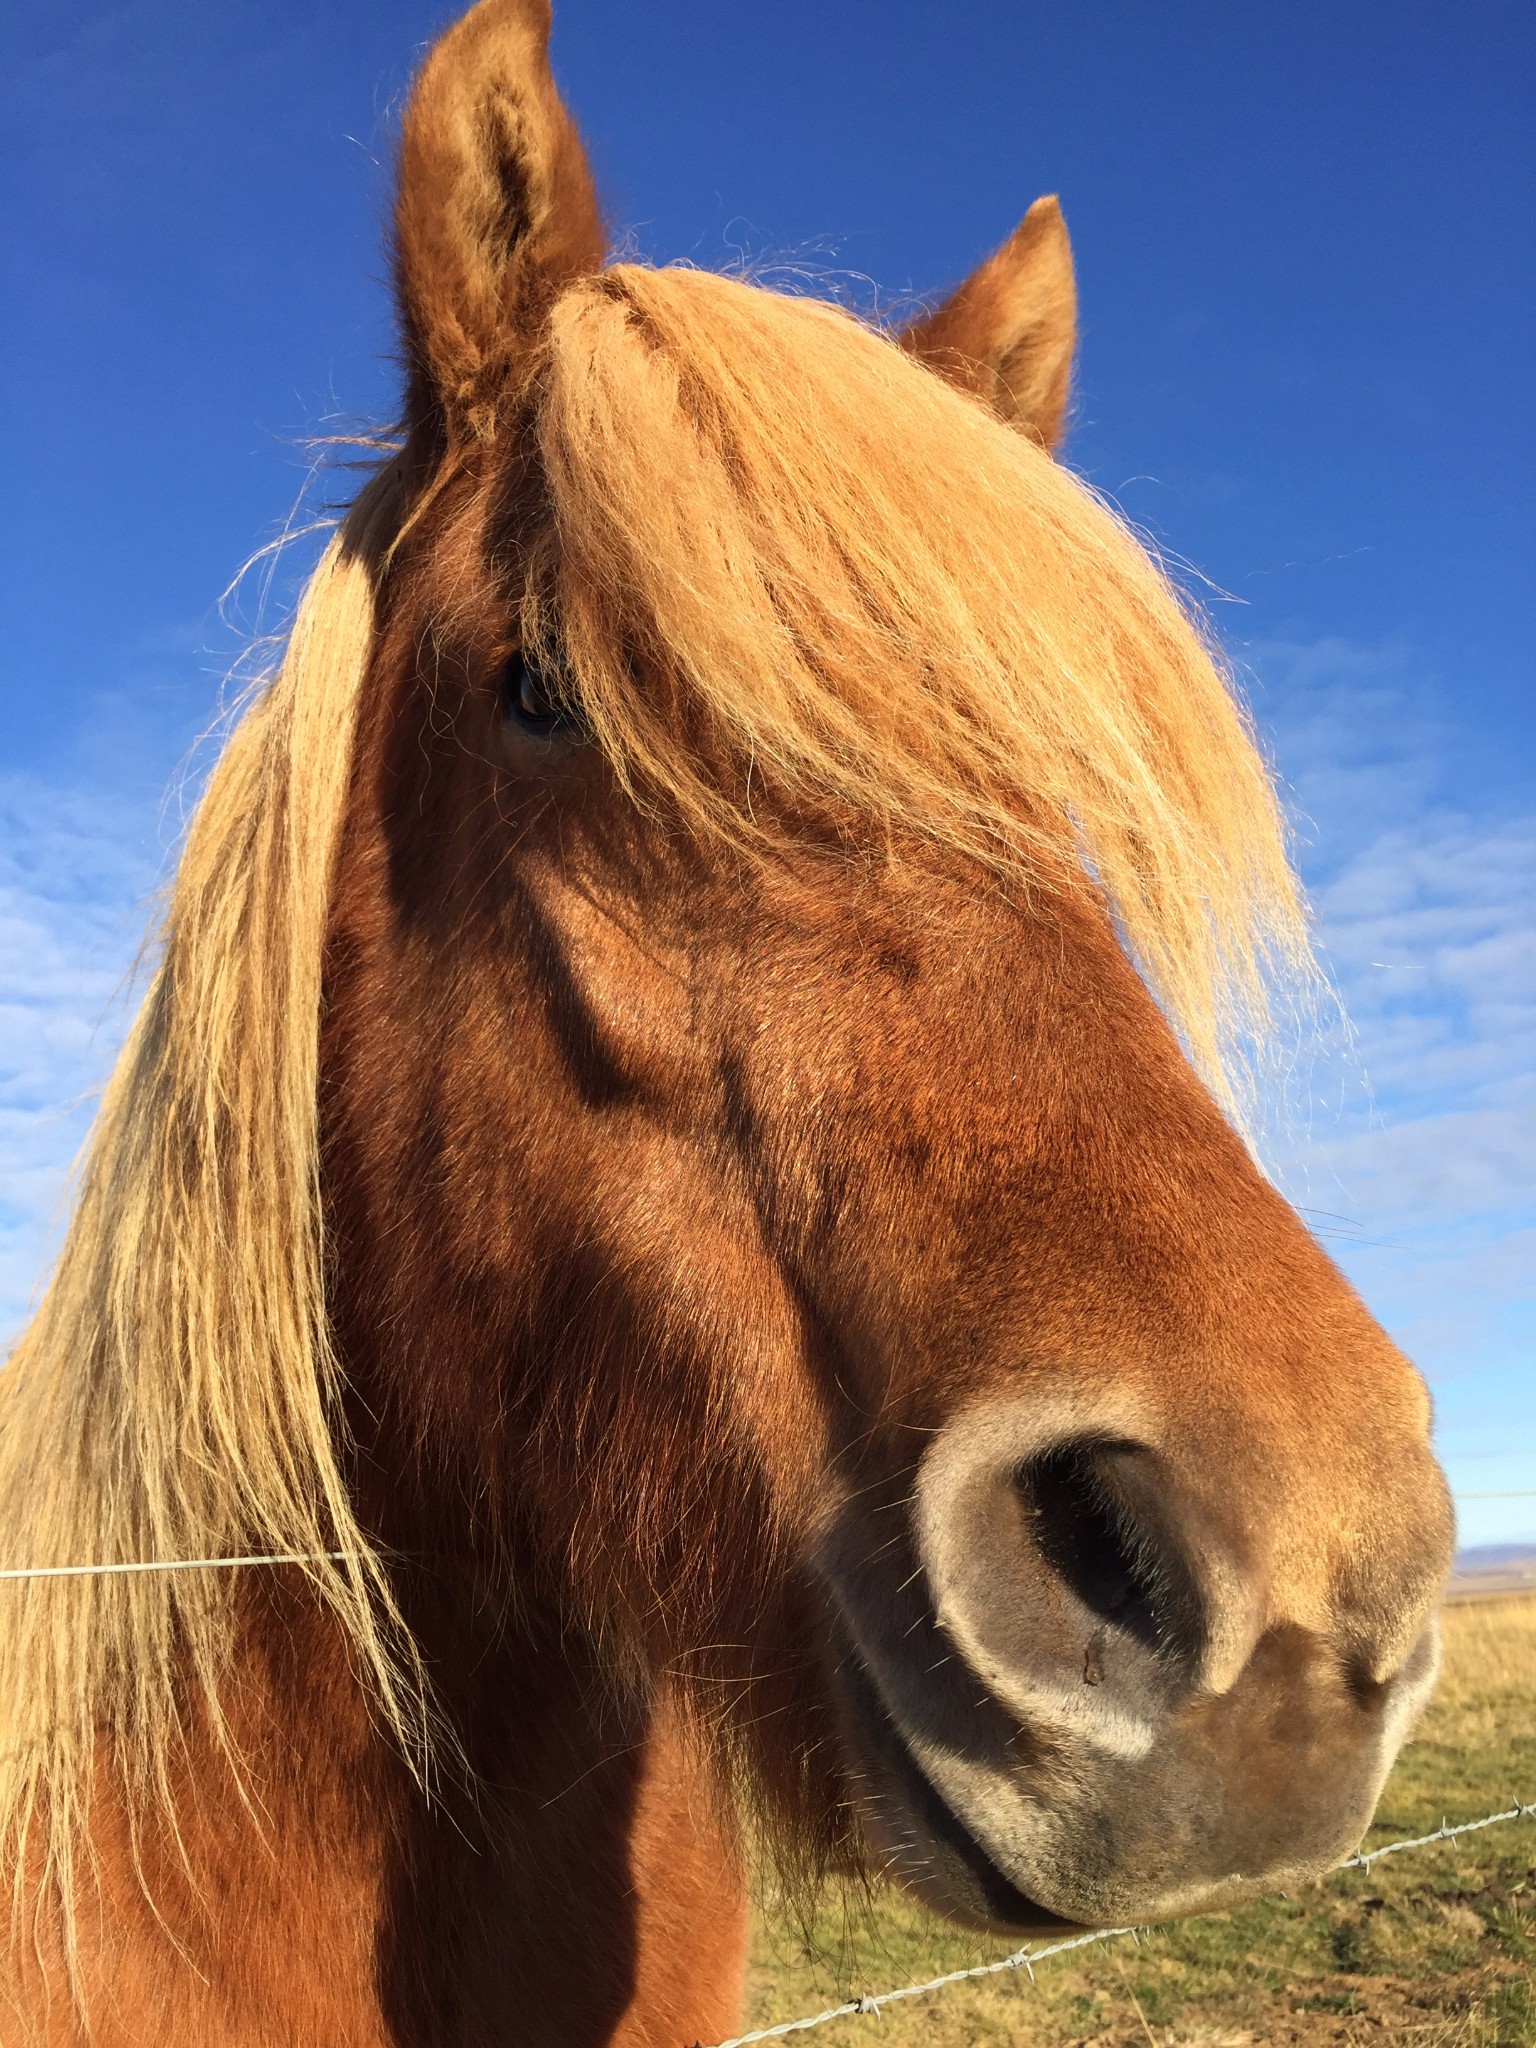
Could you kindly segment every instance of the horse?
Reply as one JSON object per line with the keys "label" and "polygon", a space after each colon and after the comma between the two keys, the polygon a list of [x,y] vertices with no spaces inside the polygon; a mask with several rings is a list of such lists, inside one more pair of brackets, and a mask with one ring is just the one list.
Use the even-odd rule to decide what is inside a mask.
{"label": "horse", "polygon": [[1148,552],[1058,459],[1076,335],[1072,254],[1051,199],[940,307],[898,329],[743,277],[613,260],[577,132],[551,79],[546,0],[481,0],[427,55],[403,116],[393,240],[405,371],[402,422],[313,573],[277,673],[235,726],[188,830],[147,995],[100,1107],[55,1274],[0,1383],[0,1833],[12,1895],[6,2038],[51,2043],[681,2045],[739,2024],[752,1856],[766,1842],[793,1878],[887,1876],[978,1929],[1091,1928],[1203,1911],[1320,1873],[1354,1846],[1433,1678],[1451,1522],[1423,1385],[1261,1170],[1245,1137],[1256,1048],[1316,976],[1275,786],[1218,654]]}

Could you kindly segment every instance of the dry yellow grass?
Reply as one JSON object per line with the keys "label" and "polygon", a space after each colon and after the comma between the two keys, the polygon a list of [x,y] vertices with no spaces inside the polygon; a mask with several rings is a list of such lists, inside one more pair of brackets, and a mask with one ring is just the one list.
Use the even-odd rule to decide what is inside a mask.
{"label": "dry yellow grass", "polygon": [[[1519,1822],[1322,1881],[1301,1893],[1157,1930],[1138,1948],[1127,1940],[1041,1965],[1036,1983],[1013,1973],[889,2009],[879,2018],[840,2019],[806,2040],[846,2048],[861,2038],[891,2048],[1211,2048],[1314,2048],[1400,2042],[1416,2048],[1515,2048],[1536,2043],[1536,1822]],[[1524,1594],[1450,1607],[1445,1616],[1446,1668],[1437,1698],[1389,1780],[1368,1845],[1423,1833],[1442,1821],[1474,1818],[1536,1795],[1536,1595]],[[898,1896],[886,1894],[867,1904],[829,1896],[807,1930],[768,1907],[761,1918],[751,1981],[750,2025],[760,2026],[995,1956],[1007,1945],[957,1934]]]}

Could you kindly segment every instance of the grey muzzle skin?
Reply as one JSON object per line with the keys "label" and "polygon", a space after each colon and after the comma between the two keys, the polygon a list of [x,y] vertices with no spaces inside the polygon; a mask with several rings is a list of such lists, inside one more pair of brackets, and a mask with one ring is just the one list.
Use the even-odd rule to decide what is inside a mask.
{"label": "grey muzzle skin", "polygon": [[1115,1430],[993,1412],[943,1430],[924,1458],[906,1508],[861,1494],[825,1537],[819,1558],[840,1622],[845,1733],[857,1761],[862,1822],[877,1863],[951,1918],[999,1931],[1144,1923],[1211,1909],[1318,1875],[1351,1853],[1365,1831],[1391,1761],[1428,1697],[1438,1668],[1439,1563],[1416,1574],[1373,1652],[1353,1633],[1286,1617],[1239,1513],[1201,1498],[1167,1456],[1121,1418]]}

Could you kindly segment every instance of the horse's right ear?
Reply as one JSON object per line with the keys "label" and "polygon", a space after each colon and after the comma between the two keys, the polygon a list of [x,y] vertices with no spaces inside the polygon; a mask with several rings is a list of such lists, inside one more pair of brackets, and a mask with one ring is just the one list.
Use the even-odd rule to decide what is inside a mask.
{"label": "horse's right ear", "polygon": [[548,60],[549,0],[482,0],[433,47],[415,83],[403,123],[395,220],[398,291],[411,375],[411,416],[438,416],[452,439],[493,439],[499,418],[524,385],[553,299],[565,284],[601,266],[606,240],[582,143],[554,85]]}
{"label": "horse's right ear", "polygon": [[943,305],[900,335],[903,346],[949,381],[981,397],[1003,419],[1050,451],[1058,446],[1064,429],[1076,337],[1076,295],[1070,242],[1056,197],[1037,199],[1011,237],[959,287]]}

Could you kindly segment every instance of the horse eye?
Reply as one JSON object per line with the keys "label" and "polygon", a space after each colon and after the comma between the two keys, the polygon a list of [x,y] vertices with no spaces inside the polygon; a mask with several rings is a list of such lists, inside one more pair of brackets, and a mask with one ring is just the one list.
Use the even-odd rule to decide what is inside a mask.
{"label": "horse eye", "polygon": [[504,718],[523,732],[537,738],[574,740],[583,737],[583,727],[575,707],[571,702],[562,666],[533,662],[520,650],[509,658],[501,679],[501,704]]}

